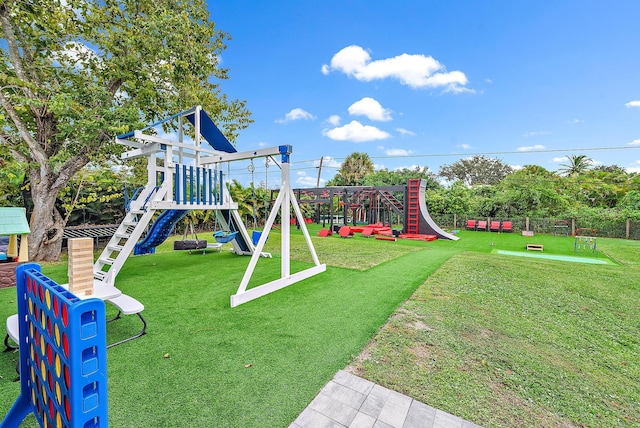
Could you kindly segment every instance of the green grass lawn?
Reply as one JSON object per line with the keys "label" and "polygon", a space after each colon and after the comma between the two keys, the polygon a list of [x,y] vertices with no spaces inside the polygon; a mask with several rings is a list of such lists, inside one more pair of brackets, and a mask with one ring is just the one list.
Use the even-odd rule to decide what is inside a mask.
{"label": "green grass lawn", "polygon": [[[620,265],[597,266],[489,254],[494,249],[521,251],[530,239],[518,235],[460,231],[461,241],[416,242],[412,241],[383,242],[356,236],[350,239],[312,237],[321,261],[328,264],[327,272],[231,310],[228,298],[235,293],[249,259],[224,252],[192,253],[171,251],[171,242],[163,244],[155,255],[131,258],[120,273],[116,286],[144,303],[149,327],[146,336],[108,350],[110,427],[260,426],[287,427],[336,371],[348,366],[360,375],[485,426],[556,426],[561,425],[610,426],[639,423],[640,386],[638,343],[640,328],[638,317],[640,242],[603,240],[598,257],[609,257]],[[14,373],[16,353],[0,353],[0,409],[8,410],[20,391]],[[251,284],[256,285],[277,277],[280,267],[278,234],[270,237],[267,250],[273,252],[274,259],[261,259]],[[543,243],[548,254],[573,255],[573,239],[535,236],[535,243]],[[108,341],[115,341],[138,328],[135,316],[108,325]],[[310,267],[301,233],[292,236],[293,270]],[[0,290],[0,314],[15,314],[15,289]],[[66,264],[43,266],[43,271],[59,282],[66,282]]]}

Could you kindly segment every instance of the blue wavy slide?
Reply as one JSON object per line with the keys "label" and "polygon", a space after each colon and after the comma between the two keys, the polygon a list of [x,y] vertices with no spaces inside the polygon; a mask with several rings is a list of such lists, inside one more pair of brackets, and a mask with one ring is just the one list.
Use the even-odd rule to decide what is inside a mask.
{"label": "blue wavy slide", "polygon": [[145,238],[137,243],[134,248],[134,255],[152,254],[155,253],[155,248],[166,240],[170,235],[177,222],[178,222],[187,215],[188,210],[166,210],[160,214],[156,220],[152,225]]}

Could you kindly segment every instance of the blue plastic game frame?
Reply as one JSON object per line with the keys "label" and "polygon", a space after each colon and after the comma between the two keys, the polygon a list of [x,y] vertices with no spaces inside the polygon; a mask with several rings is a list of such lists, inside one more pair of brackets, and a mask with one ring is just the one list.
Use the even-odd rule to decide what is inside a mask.
{"label": "blue plastic game frame", "polygon": [[104,301],[96,298],[82,300],[42,274],[40,266],[35,263],[27,263],[17,267],[16,272],[19,325],[19,343],[20,395],[1,423],[0,428],[17,428],[31,411],[41,427],[95,428],[108,426],[107,376],[106,351],[106,318]]}

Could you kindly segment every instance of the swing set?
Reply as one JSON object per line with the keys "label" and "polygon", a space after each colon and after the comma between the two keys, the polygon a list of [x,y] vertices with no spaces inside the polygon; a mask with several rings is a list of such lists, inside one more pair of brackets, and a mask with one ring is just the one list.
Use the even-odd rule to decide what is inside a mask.
{"label": "swing set", "polygon": [[[290,183],[290,157],[293,146],[285,145],[240,152],[230,143],[200,105],[142,129],[118,136],[116,142],[129,148],[121,155],[122,159],[147,158],[147,185],[129,201],[129,210],[118,229],[94,264],[94,282],[112,286],[118,273],[144,233],[149,244],[157,246],[167,238],[172,228],[186,210],[214,210],[216,214],[214,237],[218,243],[232,242],[234,254],[250,255],[251,259],[236,292],[229,303],[234,307],[326,271],[326,265],[320,263]],[[270,160],[277,161],[281,171],[281,189],[270,210],[262,231],[250,236],[238,211],[238,204],[233,201],[222,171],[223,165],[238,161],[250,161],[253,166],[255,158],[265,158],[267,170]],[[281,224],[280,235],[280,274],[278,278],[264,284],[249,287],[249,283],[260,258],[268,255],[262,251],[278,216]],[[291,272],[290,228],[292,210],[300,226],[313,262],[312,266],[297,272]],[[164,124],[170,120],[177,120],[177,140],[164,138],[143,131]],[[185,140],[183,126],[190,124],[194,127],[188,132],[192,137]],[[154,222],[154,211],[163,211]],[[254,211],[257,206],[254,187]],[[265,215],[268,208],[265,200]]]}

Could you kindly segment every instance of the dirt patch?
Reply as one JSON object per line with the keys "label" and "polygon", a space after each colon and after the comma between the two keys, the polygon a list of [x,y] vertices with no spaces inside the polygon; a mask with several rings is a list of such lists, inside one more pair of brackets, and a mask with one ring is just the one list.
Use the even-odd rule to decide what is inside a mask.
{"label": "dirt patch", "polygon": [[408,352],[414,356],[414,363],[419,367],[425,369],[432,370],[436,368],[436,358],[434,358],[434,347],[430,345],[422,344],[417,345],[407,349]]}
{"label": "dirt patch", "polygon": [[423,330],[430,331],[433,329],[431,328],[423,322],[419,320],[412,322],[407,325],[417,330]]}
{"label": "dirt patch", "polygon": [[367,361],[371,359],[371,354],[372,350],[376,345],[375,340],[373,340],[368,344],[367,344],[363,350],[344,370],[350,373],[360,377],[364,377],[364,373],[362,365],[364,361]]}
{"label": "dirt patch", "polygon": [[539,427],[560,428],[579,428],[582,426],[573,424],[548,411],[541,410],[539,406],[536,408],[528,401],[518,396],[501,382],[490,382],[489,387],[495,394],[494,398],[496,405],[502,408],[515,409],[508,414],[509,419],[500,421],[508,426],[531,426],[531,422],[535,420],[535,426]]}

